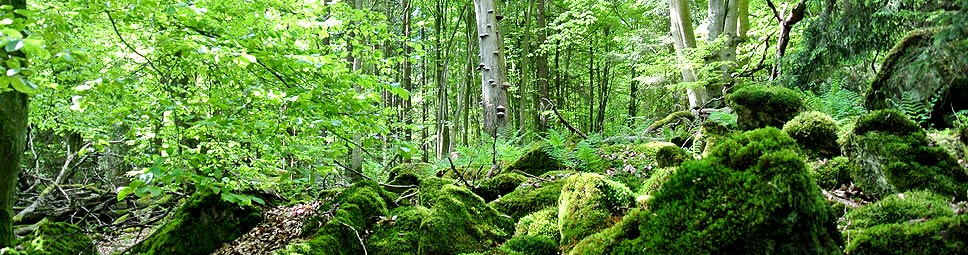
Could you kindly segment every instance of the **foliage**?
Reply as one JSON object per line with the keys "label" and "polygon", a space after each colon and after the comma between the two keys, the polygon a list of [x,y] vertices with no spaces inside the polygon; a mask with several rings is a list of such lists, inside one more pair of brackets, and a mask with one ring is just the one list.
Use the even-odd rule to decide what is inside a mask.
{"label": "foliage", "polygon": [[824,113],[830,116],[840,124],[844,124],[868,112],[863,106],[863,97],[856,92],[842,87],[842,81],[829,82],[829,86],[822,86],[821,92],[817,94],[809,90],[797,90],[804,99],[804,103],[807,109]]}

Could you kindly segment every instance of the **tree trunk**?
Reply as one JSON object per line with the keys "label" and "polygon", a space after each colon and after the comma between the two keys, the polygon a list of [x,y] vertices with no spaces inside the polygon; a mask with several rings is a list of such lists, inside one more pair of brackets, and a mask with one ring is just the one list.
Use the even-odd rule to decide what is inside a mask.
{"label": "tree trunk", "polygon": [[[403,88],[412,93],[415,91],[412,82],[412,71],[411,54],[412,50],[410,46],[412,15],[410,0],[403,0],[404,10],[403,14],[404,16],[404,28],[403,55],[404,53],[402,84]],[[413,121],[411,113],[412,109],[412,95],[402,101],[403,107],[402,114],[405,125],[404,129],[405,135],[405,141],[409,142],[413,142],[413,132],[412,127]],[[403,159],[404,162],[411,162],[411,159],[408,157]]]}
{"label": "tree trunk", "polygon": [[[683,82],[696,82],[696,77],[695,72],[686,58],[684,50],[696,47],[696,42],[691,22],[691,18],[687,0],[669,0],[670,12],[670,21],[671,35],[673,38],[674,46],[680,67]],[[699,88],[686,89],[690,108],[695,109],[701,107],[708,99],[705,89]]]}
{"label": "tree trunk", "polygon": [[520,134],[524,133],[526,129],[527,111],[527,96],[527,80],[529,73],[529,69],[530,61],[529,54],[531,54],[531,21],[533,2],[530,1],[525,12],[523,33],[521,42],[522,48],[520,63],[520,73],[518,89],[519,94],[518,113],[518,129]]}
{"label": "tree trunk", "polygon": [[461,124],[461,143],[465,146],[469,145],[469,133],[471,132],[469,122],[470,105],[475,104],[472,100],[472,85],[475,75],[473,69],[474,63],[472,59],[472,52],[475,52],[474,43],[476,40],[472,29],[471,28],[474,24],[474,14],[470,12],[467,12],[464,18],[465,26],[466,44],[466,59],[465,59],[467,67],[465,75],[462,93],[463,104],[459,105],[461,112],[460,117],[462,121]]}
{"label": "tree trunk", "polygon": [[776,7],[771,0],[767,0],[768,5],[772,11],[780,27],[780,35],[778,39],[776,54],[776,62],[771,72],[770,79],[771,81],[776,79],[781,74],[782,60],[789,42],[792,27],[803,19],[805,15],[806,4],[806,0],[801,0],[787,16],[786,18],[781,18],[781,12],[777,11]]}
{"label": "tree trunk", "polygon": [[[13,246],[16,242],[12,224],[13,206],[16,199],[17,183],[20,171],[20,162],[26,143],[26,138],[28,110],[28,95],[16,91],[0,92],[0,248]],[[26,9],[26,0],[3,0],[2,4],[11,6],[15,9]],[[24,57],[23,53],[19,51],[11,52],[8,57]]]}
{"label": "tree trunk", "polygon": [[447,124],[449,118],[448,108],[449,110],[449,101],[447,81],[448,64],[445,60],[446,57],[443,53],[448,50],[443,44],[442,39],[446,33],[447,28],[445,23],[447,19],[445,5],[446,1],[438,0],[436,3],[435,31],[437,34],[435,41],[435,66],[437,73],[436,77],[437,91],[437,98],[438,104],[436,117],[437,141],[435,150],[437,160],[446,156],[450,153],[450,130]]}
{"label": "tree trunk", "polygon": [[[539,50],[536,56],[537,82],[538,88],[538,100],[534,100],[536,104],[541,104],[536,109],[543,109],[546,107],[540,98],[546,98],[550,100],[549,87],[549,83],[550,79],[547,52],[544,50]],[[546,43],[547,37],[546,4],[546,0],[538,0],[538,8],[536,17],[539,29],[537,42],[542,45]],[[541,117],[541,111],[536,111],[535,113],[538,132],[544,132],[548,129],[547,118]]]}
{"label": "tree trunk", "polygon": [[506,131],[507,121],[509,112],[507,95],[506,70],[500,25],[498,19],[500,12],[495,4],[495,0],[474,0],[481,57],[482,75],[481,85],[483,100],[482,112],[484,131],[493,137]]}
{"label": "tree trunk", "polygon": [[[628,111],[629,118],[628,127],[634,127],[635,121],[634,121],[638,111],[638,104],[637,100],[638,92],[638,84],[639,82],[634,79],[630,79],[630,87]],[[636,74],[633,67],[631,69],[630,77],[635,77]]]}
{"label": "tree trunk", "polygon": [[[351,154],[351,159],[350,170],[344,174],[351,183],[361,180],[364,177],[359,174],[362,173],[362,163],[363,161],[362,156],[363,150],[358,146],[362,146],[362,134],[355,132],[352,139],[354,145],[348,145],[352,147]],[[351,32],[348,36],[346,41],[347,45],[347,51],[351,53],[347,55],[347,66],[354,72],[360,71],[362,64],[361,60],[352,54],[354,47],[352,40],[356,35]],[[362,0],[355,0],[355,8],[360,9],[362,6]],[[361,93],[362,91],[358,85],[354,85],[354,88],[357,93]]]}

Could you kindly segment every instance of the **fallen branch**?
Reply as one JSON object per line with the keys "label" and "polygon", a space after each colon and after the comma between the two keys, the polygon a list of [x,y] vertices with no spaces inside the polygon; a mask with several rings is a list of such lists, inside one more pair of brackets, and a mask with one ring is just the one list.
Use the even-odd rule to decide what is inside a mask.
{"label": "fallen branch", "polygon": [[555,104],[550,101],[549,99],[545,98],[541,98],[541,100],[542,100],[549,105],[553,112],[566,127],[567,128],[572,132],[578,135],[584,139],[588,139],[588,136],[570,124],[557,110]]}
{"label": "fallen branch", "polygon": [[13,217],[13,222],[16,223],[21,222],[26,215],[35,211],[44,201],[49,194],[56,189],[60,191],[69,201],[71,197],[64,190],[59,187],[61,182],[62,182],[67,171],[71,169],[71,165],[78,154],[81,151],[87,150],[91,145],[91,143],[87,143],[77,151],[73,152],[67,151],[68,154],[61,169],[60,170],[57,177],[53,181],[53,182],[40,193],[32,203]]}
{"label": "fallen branch", "polygon": [[368,254],[363,240],[358,231],[353,227],[343,222],[339,222],[344,226],[349,227],[350,229],[354,231],[355,234],[358,239],[363,250],[363,254],[366,255]]}

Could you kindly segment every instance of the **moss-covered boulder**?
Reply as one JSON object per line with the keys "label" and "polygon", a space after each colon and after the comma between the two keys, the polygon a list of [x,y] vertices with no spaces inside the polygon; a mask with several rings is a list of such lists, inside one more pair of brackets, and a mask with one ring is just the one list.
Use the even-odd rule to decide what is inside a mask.
{"label": "moss-covered boulder", "polygon": [[641,195],[652,195],[653,193],[661,188],[662,184],[669,180],[674,174],[679,167],[667,167],[653,170],[650,175],[644,182],[640,188],[636,190],[636,194]]}
{"label": "moss-covered boulder", "polygon": [[868,255],[921,254],[968,254],[968,214],[950,217],[943,217],[924,220],[917,220],[901,223],[884,224],[871,227],[853,236],[850,243],[845,249],[848,254]]}
{"label": "moss-covered boulder", "polygon": [[845,150],[853,166],[851,177],[866,193],[884,196],[909,190],[931,190],[939,194],[964,199],[968,188],[968,174],[951,155],[941,148],[930,145],[920,127],[897,110],[878,110],[861,117],[857,122],[845,145]]}
{"label": "moss-covered boulder", "polygon": [[513,191],[522,183],[527,180],[527,177],[517,173],[505,173],[483,180],[479,186],[473,189],[474,192],[480,196],[486,201],[491,201],[497,198]]}
{"label": "moss-covered boulder", "polygon": [[701,143],[702,153],[704,157],[708,155],[719,141],[726,140],[733,135],[735,135],[735,131],[731,130],[726,126],[721,123],[713,121],[706,121],[701,124],[699,134],[696,138],[697,141]]}
{"label": "moss-covered boulder", "polygon": [[557,243],[560,239],[560,227],[558,223],[558,207],[549,207],[547,208],[527,215],[520,219],[515,226],[514,236],[524,236],[528,235],[533,236],[545,236],[553,240]]}
{"label": "moss-covered boulder", "polygon": [[558,159],[554,157],[546,151],[547,148],[541,144],[534,144],[530,150],[506,167],[506,171],[519,170],[526,173],[537,176],[549,171],[565,169],[565,165]]}
{"label": "moss-covered boulder", "polygon": [[[421,180],[426,177],[431,176],[433,172],[433,165],[426,163],[409,163],[396,166],[389,171],[387,183],[396,186],[402,186],[419,185]],[[396,189],[395,192],[402,192],[402,190]]]}
{"label": "moss-covered boulder", "polygon": [[935,194],[929,191],[911,191],[913,192],[900,193],[889,196],[875,203],[871,204],[849,211],[845,218],[851,222],[846,227],[849,232],[856,234],[863,231],[864,229],[883,224],[906,223],[913,220],[923,220],[944,217],[954,216],[954,212],[948,204],[948,199],[943,196]]}
{"label": "moss-covered boulder", "polygon": [[332,201],[321,207],[320,210],[334,211],[328,221],[324,222],[315,233],[313,238],[306,242],[309,249],[308,254],[315,255],[320,254],[361,254],[365,248],[360,241],[367,230],[372,229],[377,222],[388,214],[388,209],[393,202],[394,194],[385,191],[376,183],[364,181],[356,183],[341,193]]}
{"label": "moss-covered boulder", "polygon": [[198,192],[192,196],[170,216],[169,220],[147,238],[130,249],[130,254],[209,254],[219,248],[223,243],[234,240],[254,227],[263,220],[261,209],[255,206],[242,206],[222,200],[220,195],[207,192]]}
{"label": "moss-covered boulder", "polygon": [[769,126],[778,128],[783,126],[786,122],[798,115],[803,105],[801,98],[793,91],[784,87],[761,85],[749,85],[733,92],[726,97],[727,103],[737,114],[737,124],[741,130],[750,130]]}
{"label": "moss-covered boulder", "polygon": [[648,204],[650,212],[639,226],[639,237],[619,241],[608,253],[613,254],[839,254],[842,242],[835,223],[836,217],[824,201],[819,189],[810,176],[805,164],[797,152],[796,142],[782,131],[771,127],[748,132],[723,141],[703,160],[685,162],[676,172],[654,195]]}
{"label": "moss-covered boulder", "polygon": [[659,149],[656,154],[656,158],[659,168],[673,167],[677,166],[681,164],[687,160],[692,159],[685,150],[677,146],[664,146]]}
{"label": "moss-covered boulder", "polygon": [[601,175],[589,173],[581,173],[571,176],[566,179],[561,192],[558,204],[558,222],[560,229],[562,246],[571,247],[583,238],[609,226],[618,220],[618,215],[632,206],[634,200],[633,193],[626,187],[620,183],[612,181]]}
{"label": "moss-covered boulder", "polygon": [[931,28],[912,31],[899,41],[885,58],[881,68],[867,91],[864,106],[868,109],[908,109],[920,114],[918,120],[925,126],[930,123],[937,127],[952,127],[953,114],[958,111],[968,109],[968,87],[968,80],[965,75],[965,70],[968,70],[968,62],[958,60],[967,58],[964,45],[959,43],[937,44],[936,40],[938,28]]}
{"label": "moss-covered boulder", "polygon": [[575,174],[575,172],[565,171],[552,171],[539,176],[539,178],[531,178],[522,184],[512,192],[489,203],[492,207],[505,214],[509,215],[516,220],[524,216],[548,207],[557,207],[560,194],[564,183],[564,179],[571,175]]}
{"label": "moss-covered boulder", "polygon": [[45,220],[39,223],[36,230],[24,239],[23,245],[26,249],[26,254],[45,255],[75,254],[80,255],[97,255],[98,252],[91,238],[85,234],[85,231],[78,226],[63,222],[49,222]]}
{"label": "moss-covered boulder", "polygon": [[833,118],[826,114],[821,112],[812,111],[810,112],[805,112],[795,117],[783,126],[783,131],[792,137],[800,146],[803,153],[812,158],[832,158],[841,154],[839,144],[837,143],[838,135],[838,127],[836,122]]}
{"label": "moss-covered boulder", "polygon": [[402,255],[409,254],[413,255],[418,254],[419,249],[421,232],[419,230],[423,220],[430,217],[432,213],[431,209],[421,206],[406,207],[399,207],[393,210],[386,216],[381,218],[374,227],[373,236],[366,240],[366,244],[368,248],[368,252],[375,254],[389,254]]}
{"label": "moss-covered boulder", "polygon": [[[646,214],[649,212],[636,209],[632,209],[626,214],[621,221],[612,226],[592,235],[586,237],[579,242],[568,254],[579,255],[594,255],[617,254],[611,250],[621,251],[625,251],[629,254],[640,254],[643,252],[633,252],[636,244],[630,240],[637,240],[640,236],[640,232],[639,227],[643,220],[647,219]],[[619,245],[622,245],[626,247],[614,248]],[[639,247],[640,250],[645,247]]]}
{"label": "moss-covered boulder", "polygon": [[501,216],[499,212],[488,206],[484,200],[466,188],[459,187],[452,185],[445,185],[435,198],[432,198],[431,215],[423,220],[420,227],[420,250],[425,254],[455,254],[486,251],[494,245],[508,239],[512,234],[514,223],[510,218]]}
{"label": "moss-covered boulder", "polygon": [[810,162],[809,167],[811,175],[817,183],[822,189],[835,189],[841,187],[841,185],[849,185],[853,180],[850,178],[851,166],[849,159],[843,156],[838,156],[831,159],[822,159]]}
{"label": "moss-covered boulder", "polygon": [[541,236],[526,235],[522,236],[516,236],[505,243],[502,247],[504,250],[508,251],[508,254],[523,255],[555,255],[559,254],[558,243],[557,241],[546,236]]}

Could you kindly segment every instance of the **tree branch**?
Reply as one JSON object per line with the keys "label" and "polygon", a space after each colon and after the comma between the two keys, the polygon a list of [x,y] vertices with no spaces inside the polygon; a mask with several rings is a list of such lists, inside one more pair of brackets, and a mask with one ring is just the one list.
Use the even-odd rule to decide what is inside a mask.
{"label": "tree branch", "polygon": [[120,41],[131,51],[135,54],[145,59],[150,67],[158,74],[164,73],[154,65],[153,61],[144,55],[140,53],[130,44],[123,38],[117,27],[115,20],[108,10],[105,10],[106,15],[107,15],[112,26],[113,30]]}
{"label": "tree branch", "polygon": [[578,135],[584,139],[588,139],[588,136],[573,126],[558,112],[554,103],[550,100],[546,98],[542,98],[540,99],[549,105],[550,105],[550,107],[559,119],[569,130]]}

